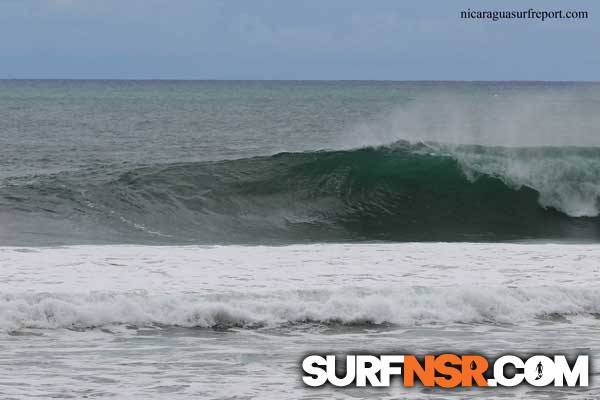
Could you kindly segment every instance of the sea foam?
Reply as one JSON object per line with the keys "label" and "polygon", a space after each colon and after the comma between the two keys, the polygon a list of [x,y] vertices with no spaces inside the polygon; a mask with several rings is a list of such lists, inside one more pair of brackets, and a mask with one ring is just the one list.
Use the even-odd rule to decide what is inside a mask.
{"label": "sea foam", "polygon": [[331,291],[284,291],[258,295],[235,293],[214,296],[172,294],[149,294],[141,292],[120,293],[64,294],[44,293],[5,295],[0,298],[0,329],[8,331],[26,328],[54,329],[58,328],[81,329],[123,324],[138,326],[175,326],[208,328],[253,327],[274,327],[282,325],[307,323],[356,325],[365,324],[391,324],[403,326],[456,323],[485,323],[518,324],[536,319],[563,318],[574,316],[590,317],[600,313],[600,291],[596,289],[569,289],[554,287],[519,289],[511,288],[491,288],[483,286],[478,288],[428,288],[410,287],[393,290],[374,291],[343,288]]}
{"label": "sea foam", "polygon": [[427,324],[470,323],[514,324],[544,319],[580,317],[595,318],[600,312],[600,247],[591,245],[405,243],[401,244],[333,244],[327,245],[182,247],[156,246],[80,246],[56,248],[0,248],[0,329],[6,332],[27,328],[54,329],[58,328],[83,329],[113,325],[200,327],[204,328],[271,327],[309,323],[324,324],[390,324],[404,326]]}

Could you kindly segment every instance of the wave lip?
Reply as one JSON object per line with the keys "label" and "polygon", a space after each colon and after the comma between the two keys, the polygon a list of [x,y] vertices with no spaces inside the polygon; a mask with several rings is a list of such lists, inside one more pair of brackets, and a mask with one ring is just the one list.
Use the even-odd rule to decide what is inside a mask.
{"label": "wave lip", "polygon": [[510,148],[398,142],[390,146],[342,151],[322,151],[302,153],[282,153],[273,156],[211,162],[178,163],[127,169],[122,166],[10,180],[0,190],[0,221],[6,228],[0,230],[0,241],[11,244],[36,243],[52,244],[93,243],[275,243],[382,240],[401,241],[484,241],[542,239],[600,240],[600,148]]}
{"label": "wave lip", "polygon": [[140,291],[114,293],[108,292],[85,294],[21,293],[4,295],[0,300],[0,331],[15,331],[26,329],[88,329],[114,325],[194,327],[203,328],[244,328],[267,327],[306,323],[359,325],[363,324],[413,326],[427,324],[476,323],[497,324],[513,324],[549,318],[592,317],[600,315],[600,290],[593,288],[570,289],[557,287],[521,288],[438,288],[408,287],[403,290],[372,290],[349,288],[334,290],[305,290],[251,294],[237,293],[207,296],[190,294],[186,295],[150,294]]}
{"label": "wave lip", "polygon": [[600,213],[600,148],[567,147],[563,148],[542,147],[532,148],[488,148],[480,146],[454,146],[450,150],[468,176],[480,174],[496,177],[515,189],[526,187],[536,190],[539,195],[538,201],[542,207],[555,209],[572,217],[597,217]]}

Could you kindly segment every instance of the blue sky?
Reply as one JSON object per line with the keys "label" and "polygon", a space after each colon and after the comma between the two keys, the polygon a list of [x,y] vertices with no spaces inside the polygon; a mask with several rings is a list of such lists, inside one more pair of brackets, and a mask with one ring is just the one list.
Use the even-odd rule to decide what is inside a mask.
{"label": "blue sky", "polygon": [[[442,80],[600,80],[600,1],[529,1],[358,0],[230,0],[226,1],[180,0],[0,0],[0,78],[189,79],[345,79]],[[587,10],[590,15],[589,20],[510,21],[460,20],[460,11],[469,7],[475,9],[542,9]]]}

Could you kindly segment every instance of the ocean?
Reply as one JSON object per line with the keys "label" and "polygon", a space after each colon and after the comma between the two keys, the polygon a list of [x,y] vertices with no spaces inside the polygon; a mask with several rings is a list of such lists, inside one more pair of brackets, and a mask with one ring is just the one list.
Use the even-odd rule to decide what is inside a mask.
{"label": "ocean", "polygon": [[[191,398],[222,399],[303,398],[467,398],[588,399],[600,397],[595,360],[600,352],[600,83],[577,82],[175,81],[0,81],[0,367],[1,398]],[[437,390],[426,388],[309,388],[302,383],[301,359],[308,354],[438,354],[449,352],[486,354],[586,354],[592,356],[590,387]]]}

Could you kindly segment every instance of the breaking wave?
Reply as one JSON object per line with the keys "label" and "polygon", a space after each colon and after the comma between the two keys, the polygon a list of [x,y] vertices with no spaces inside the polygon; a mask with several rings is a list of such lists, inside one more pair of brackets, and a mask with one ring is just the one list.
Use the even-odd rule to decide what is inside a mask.
{"label": "breaking wave", "polygon": [[[100,166],[81,171],[5,179],[0,191],[0,241],[5,244],[113,242],[136,243],[279,243],[327,241],[391,240],[396,241],[485,241],[533,239],[583,239],[595,241],[600,239],[600,148],[548,147],[514,148],[399,142],[389,146],[342,151],[322,151],[299,153],[282,153],[270,156],[220,161],[162,164],[134,167],[123,165]],[[30,237],[22,236],[35,230]]]}
{"label": "breaking wave", "polygon": [[511,324],[538,319],[559,318],[563,319],[572,316],[598,317],[600,310],[600,293],[597,289],[552,287],[536,288],[437,288],[409,287],[404,290],[371,290],[350,288],[333,290],[305,290],[251,294],[193,295],[148,294],[142,291],[115,293],[110,292],[82,294],[33,293],[5,294],[0,297],[0,330],[9,331],[32,328],[53,329],[88,329],[113,325],[198,327],[203,328],[245,328],[268,327],[305,323],[358,325],[367,324],[388,324],[406,326],[443,323],[482,323]]}

